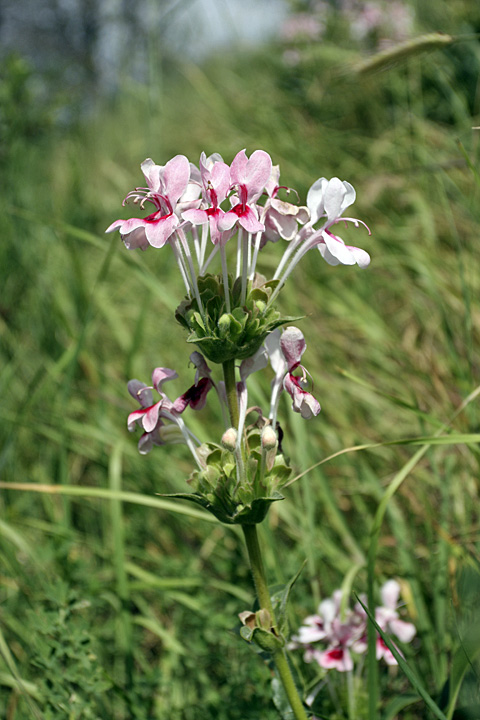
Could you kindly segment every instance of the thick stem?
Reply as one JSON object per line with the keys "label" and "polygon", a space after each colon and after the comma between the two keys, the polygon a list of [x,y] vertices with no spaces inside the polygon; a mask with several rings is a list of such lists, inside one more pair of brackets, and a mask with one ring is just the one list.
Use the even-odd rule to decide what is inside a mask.
{"label": "thick stem", "polygon": [[[256,525],[242,525],[249,557],[252,574],[260,607],[268,610],[272,620],[272,627],[276,628],[276,622],[267,583],[266,577]],[[284,648],[280,648],[272,653],[272,657],[295,718],[297,720],[307,720],[307,714],[298,693]]]}
{"label": "thick stem", "polygon": [[232,427],[238,428],[239,420],[239,413],[237,391],[235,373],[235,360],[229,360],[222,364],[223,369],[227,403]]}

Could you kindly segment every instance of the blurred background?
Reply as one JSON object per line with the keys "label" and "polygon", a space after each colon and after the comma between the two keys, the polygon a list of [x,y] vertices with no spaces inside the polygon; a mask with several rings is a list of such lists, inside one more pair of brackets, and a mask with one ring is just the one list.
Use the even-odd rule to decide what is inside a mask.
{"label": "blurred background", "polygon": [[[314,379],[323,414],[308,424],[292,413],[286,398],[281,408],[284,448],[298,472],[349,446],[430,436],[448,421],[454,433],[478,433],[478,403],[474,398],[454,416],[479,383],[479,204],[478,143],[480,119],[480,5],[467,0],[405,1],[209,0],[3,0],[0,9],[0,144],[2,237],[0,264],[0,502],[0,718],[125,718],[187,720],[202,717],[230,720],[279,717],[271,701],[269,669],[235,635],[238,613],[253,606],[253,594],[241,537],[235,528],[213,524],[193,514],[150,506],[160,493],[184,491],[191,462],[183,446],[159,448],[142,458],[126,428],[126,414],[134,408],[125,385],[132,376],[148,382],[154,366],[174,367],[179,373],[179,394],[192,379],[184,333],[172,315],[183,294],[172,256],[167,251],[127,252],[118,235],[103,235],[111,221],[129,214],[120,207],[127,192],[142,182],[140,163],[149,156],[162,165],[179,152],[197,164],[201,152],[220,152],[228,164],[240,149],[265,149],[281,168],[281,183],[297,189],[302,203],[316,178],[337,176],[355,185],[358,199],[351,213],[368,223],[372,236],[350,227],[341,237],[372,254],[370,268],[329,267],[316,255],[299,267],[281,295],[282,310],[299,317],[308,345],[304,360]],[[377,553],[377,579],[400,578],[418,634],[408,657],[437,702],[445,704],[451,662],[462,638],[479,624],[479,454],[477,445],[456,443],[430,448],[389,503]],[[358,566],[353,590],[364,592],[371,523],[385,488],[417,449],[408,444],[342,455],[314,469],[290,488],[262,528],[271,580],[284,583],[308,560],[292,597],[292,630]],[[458,699],[467,717],[478,717],[478,678],[471,664]],[[220,438],[220,419],[209,408],[189,417],[189,425],[201,438]],[[388,718],[388,699],[409,691],[404,676],[387,669],[381,677],[383,717]],[[342,698],[320,693],[318,715],[342,718]],[[258,263],[267,276],[275,267],[282,248],[272,245]],[[266,405],[270,376],[255,382],[251,402]],[[298,654],[295,661],[308,686],[319,678]],[[402,718],[429,717],[413,698]],[[119,490],[140,494],[146,506],[122,501]],[[64,486],[65,494],[53,493],[51,485]]]}

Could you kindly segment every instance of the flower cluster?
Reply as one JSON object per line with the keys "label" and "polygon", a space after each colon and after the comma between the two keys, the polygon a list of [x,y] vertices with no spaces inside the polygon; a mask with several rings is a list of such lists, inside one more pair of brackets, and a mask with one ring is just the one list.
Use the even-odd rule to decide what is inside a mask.
{"label": "flower cluster", "polygon": [[[336,590],[332,596],[321,602],[318,608],[318,614],[307,617],[296,635],[292,637],[291,648],[304,648],[304,658],[306,662],[316,661],[325,670],[333,669],[342,672],[353,670],[353,655],[361,655],[367,651],[367,629],[368,617],[362,605],[357,602],[353,608],[343,607],[341,590]],[[381,597],[382,605],[375,609],[375,619],[384,633],[395,636],[400,642],[409,643],[416,634],[416,628],[412,623],[401,620],[398,611],[398,605],[400,593],[400,584],[392,579],[386,582],[381,589]],[[378,634],[376,642],[376,659],[384,659],[389,666],[397,664],[393,654]]]}
{"label": "flower cluster", "polygon": [[[362,221],[343,215],[356,199],[354,187],[344,180],[319,178],[308,191],[305,207],[290,200],[299,197],[295,191],[280,185],[280,172],[266,152],[258,149],[249,156],[242,149],[228,166],[217,153],[208,157],[202,152],[198,168],[183,155],[178,155],[161,167],[148,158],[141,166],[147,184],[128,193],[125,199],[149,214],[112,223],[106,232],[119,231],[127,250],[171,247],[187,292],[174,316],[189,333],[187,340],[199,348],[189,356],[197,371],[193,385],[173,400],[165,393],[164,384],[179,377],[174,369],[160,367],[154,370],[150,387],[138,380],[130,380],[128,390],[141,406],[128,416],[128,430],[143,429],[138,446],[141,454],[167,442],[186,442],[197,466],[189,481],[195,492],[188,497],[211,511],[225,522],[260,522],[270,502],[281,498],[277,491],[291,472],[283,456],[277,414],[280,396],[283,390],[292,398],[292,409],[307,420],[319,414],[321,406],[312,393],[310,377],[301,361],[307,345],[301,331],[290,324],[296,318],[281,315],[274,303],[284,283],[307,252],[316,249],[329,265],[369,265],[370,257],[364,250],[347,244],[333,231],[339,222],[367,227]],[[183,418],[185,409],[202,410],[211,389],[216,395],[223,419],[222,444],[200,441],[188,428]],[[271,364],[273,376],[269,411],[248,405],[248,376]],[[259,254],[278,240],[287,243],[272,278],[267,279],[255,271]],[[215,381],[207,361],[222,365],[224,379]],[[211,272],[216,258],[220,260],[217,275]]]}
{"label": "flower cluster", "polygon": [[[229,167],[216,152],[209,157],[202,153],[198,168],[183,155],[177,155],[164,166],[157,165],[149,158],[141,164],[147,187],[139,187],[127,194],[124,203],[132,202],[144,210],[148,203],[154,211],[142,218],[118,219],[105,232],[119,231],[127,249],[172,246],[188,293],[196,298],[203,315],[203,308],[198,293],[197,276],[204,276],[217,252],[221,257],[226,310],[230,312],[232,306],[225,248],[229,240],[238,232],[235,278],[241,278],[241,302],[245,301],[247,281],[254,279],[259,250],[269,241],[286,240],[289,245],[275,272],[276,287],[275,296],[302,257],[311,249],[317,248],[328,263],[367,266],[371,260],[366,252],[344,242],[332,229],[341,221],[352,222],[357,228],[362,221],[341,216],[355,200],[355,190],[351,185],[336,178],[329,180],[320,177],[308,191],[306,208],[280,198],[282,189],[289,198],[292,191],[279,185],[279,167],[273,165],[268,153],[256,149],[248,159],[244,149],[235,156]],[[207,258],[208,235],[214,247]]]}

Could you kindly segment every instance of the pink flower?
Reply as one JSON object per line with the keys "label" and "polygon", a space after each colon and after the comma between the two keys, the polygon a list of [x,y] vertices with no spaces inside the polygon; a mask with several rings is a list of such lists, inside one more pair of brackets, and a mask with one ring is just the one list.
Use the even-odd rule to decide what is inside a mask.
{"label": "pink flower", "polygon": [[[313,395],[304,389],[308,381],[306,376],[307,372],[303,365],[301,365],[301,358],[306,348],[306,343],[303,335],[300,330],[294,327],[288,327],[283,333],[280,339],[280,346],[287,364],[287,372],[283,381],[283,387],[291,395],[293,402],[292,407],[295,412],[299,412],[304,419],[310,419],[320,413],[321,409],[319,402],[315,399]],[[302,371],[302,375],[298,377],[292,374],[299,367]]]}
{"label": "pink flower", "polygon": [[[271,175],[265,187],[268,197],[264,207],[262,218],[265,228],[260,247],[263,247],[267,241],[276,242],[280,238],[290,241],[294,239],[298,231],[298,224],[305,224],[309,219],[309,213],[306,207],[295,205],[280,199],[277,196],[280,189],[279,182],[280,170],[278,165],[272,167]],[[289,188],[282,188],[287,190],[289,193]]]}
{"label": "pink flower", "polygon": [[[400,593],[400,586],[398,582],[392,579],[386,582],[381,589],[381,597],[383,605],[376,608],[375,615],[376,621],[385,633],[391,634],[395,636],[402,642],[407,643],[411,642],[416,633],[416,627],[411,623],[400,620],[397,610]],[[386,645],[381,637],[377,637],[376,653],[377,659],[383,658],[387,664],[392,665],[398,664],[392,653]]]}
{"label": "pink flower", "polygon": [[214,244],[218,244],[225,240],[221,231],[218,226],[225,213],[220,207],[221,202],[226,199],[230,186],[230,167],[220,159],[207,158],[203,151],[200,158],[200,170],[204,208],[188,210],[182,213],[182,217],[195,225],[209,223],[211,240]]}
{"label": "pink flower", "polygon": [[106,231],[108,233],[118,229],[125,244],[128,249],[140,248],[144,250],[150,245],[157,248],[163,247],[181,222],[175,212],[178,202],[186,192],[189,184],[190,174],[190,165],[187,158],[182,155],[177,155],[164,166],[158,166],[149,158],[140,165],[149,186],[145,188],[137,188],[126,196],[124,204],[131,200],[143,210],[146,202],[152,203],[156,211],[144,218],[133,218],[126,220],[117,220],[108,227]]}
{"label": "pink flower", "polygon": [[238,195],[236,197],[237,203],[220,219],[218,226],[221,231],[231,230],[236,222],[250,233],[256,233],[264,230],[264,226],[259,220],[255,203],[262,193],[271,173],[272,163],[270,156],[262,150],[256,150],[248,160],[245,150],[241,150],[236,156],[232,162],[230,169],[230,175],[232,187],[236,187]]}
{"label": "pink flower", "polygon": [[[322,668],[345,672],[353,669],[353,655],[363,655],[367,649],[367,614],[361,604],[357,603],[353,610],[342,603],[342,590],[336,590],[331,597],[321,602],[318,608],[318,614],[307,617],[296,635],[292,636],[291,649],[302,647],[305,651],[304,658],[306,662],[316,661]],[[376,619],[383,631],[393,634],[403,642],[411,642],[416,632],[413,624],[400,620],[396,610],[401,586],[394,580],[388,580],[382,588],[381,593],[383,605],[375,609]],[[376,653],[378,659],[382,658],[390,665],[396,664],[395,659],[380,636],[376,639]],[[318,643],[326,645],[326,649],[319,649]]]}
{"label": "pink flower", "polygon": [[351,184],[335,177],[330,180],[322,177],[312,185],[307,195],[307,204],[311,218],[308,224],[308,232],[312,232],[312,226],[321,218],[326,217],[326,221],[321,228],[308,237],[308,246],[317,246],[322,256],[328,264],[333,265],[343,264],[348,265],[358,264],[362,268],[367,267],[370,262],[370,256],[363,250],[354,246],[347,246],[343,240],[331,231],[332,226],[340,221],[351,222],[357,227],[361,224],[365,226],[370,234],[368,227],[360,220],[353,218],[342,218],[343,212],[354,203],[356,196],[355,190]]}
{"label": "pink flower", "polygon": [[[209,390],[214,386],[210,377],[201,377],[184,393],[172,402],[163,390],[163,384],[168,381],[179,377],[175,371],[168,368],[159,367],[152,372],[152,388],[135,379],[128,382],[128,389],[131,395],[140,402],[141,408],[130,413],[127,420],[128,430],[132,433],[138,424],[144,430],[144,434],[140,438],[138,446],[140,453],[145,454],[151,450],[153,445],[160,445],[165,443],[161,430],[165,424],[164,420],[176,422],[184,433],[184,425],[180,422],[179,417],[189,405],[193,410],[199,410],[204,407]],[[152,389],[156,390],[160,396],[160,400],[154,403]]]}

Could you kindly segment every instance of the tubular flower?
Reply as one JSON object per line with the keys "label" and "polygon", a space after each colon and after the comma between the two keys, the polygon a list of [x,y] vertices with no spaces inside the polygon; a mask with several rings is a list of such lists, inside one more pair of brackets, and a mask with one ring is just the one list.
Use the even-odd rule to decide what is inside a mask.
{"label": "tubular flower", "polygon": [[[141,408],[130,413],[127,420],[128,431],[133,432],[138,424],[145,430],[139,441],[139,451],[144,454],[150,451],[153,445],[160,445],[165,443],[163,430],[166,419],[177,425],[191,449],[191,434],[186,428],[180,416],[188,406],[195,410],[199,410],[204,407],[209,390],[213,387],[213,381],[208,377],[201,377],[184,393],[172,402],[163,390],[163,384],[168,381],[179,377],[175,371],[168,368],[159,367],[154,370],[152,376],[152,388],[135,379],[128,382],[128,389],[131,395],[140,402]],[[152,389],[157,391],[161,399],[154,404]],[[201,374],[201,370],[197,369],[197,373]]]}
{"label": "tubular flower", "polygon": [[107,233],[118,229],[127,248],[131,249],[140,248],[145,250],[149,244],[156,248],[164,246],[181,222],[175,212],[178,201],[186,193],[190,177],[190,166],[187,158],[182,155],[177,155],[164,166],[158,166],[149,158],[142,163],[141,168],[147,182],[147,188],[137,188],[126,196],[124,204],[131,200],[143,210],[147,202],[154,206],[155,211],[145,218],[134,218],[126,220],[117,220],[106,229]]}
{"label": "tubular flower", "polygon": [[[287,372],[283,381],[283,387],[290,395],[293,401],[292,407],[295,412],[299,412],[304,419],[310,419],[320,413],[321,407],[319,403],[312,394],[305,390],[304,388],[307,383],[307,371],[300,362],[302,356],[306,349],[306,343],[303,335],[300,330],[294,327],[288,327],[283,333],[280,340],[280,346],[287,364]],[[299,378],[292,373],[299,368],[302,370],[302,374]]]}
{"label": "tubular flower", "polygon": [[333,225],[342,221],[346,223],[351,222],[358,228],[360,224],[364,225],[370,234],[368,227],[359,219],[342,217],[345,210],[355,202],[356,196],[355,190],[351,184],[335,177],[330,180],[322,177],[312,185],[307,195],[307,206],[310,212],[309,231],[319,219],[326,217],[326,221],[320,229],[312,234],[308,239],[308,246],[317,246],[322,256],[328,264],[333,265],[343,264],[348,265],[358,264],[362,269],[370,264],[370,256],[363,250],[354,246],[346,245],[343,240],[334,234],[331,229]]}
{"label": "tubular flower", "polygon": [[263,247],[267,241],[276,242],[281,238],[290,241],[294,239],[298,231],[298,225],[306,223],[309,219],[309,212],[307,207],[299,206],[285,201],[278,198],[278,193],[282,189],[279,185],[280,170],[278,165],[272,167],[271,175],[265,187],[266,192],[268,197],[265,203],[262,218],[265,228],[260,247]]}

